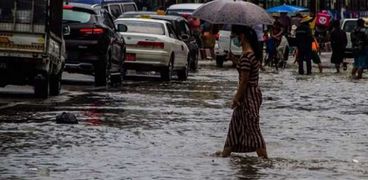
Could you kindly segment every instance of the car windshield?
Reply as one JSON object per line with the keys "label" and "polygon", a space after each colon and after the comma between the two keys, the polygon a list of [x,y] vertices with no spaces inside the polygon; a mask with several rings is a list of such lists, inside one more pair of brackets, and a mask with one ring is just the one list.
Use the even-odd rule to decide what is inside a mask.
{"label": "car windshield", "polygon": [[176,15],[187,14],[191,14],[195,11],[192,9],[176,9],[174,10],[168,10],[167,13],[169,15]]}
{"label": "car windshield", "polygon": [[357,25],[357,21],[353,20],[355,21],[346,21],[344,24],[343,31],[347,32],[351,32],[355,29]]}
{"label": "car windshield", "polygon": [[64,9],[63,12],[63,21],[65,22],[82,23],[86,23],[90,21],[92,15],[89,13],[85,12],[77,11],[66,9]]}
{"label": "car windshield", "polygon": [[224,25],[223,25],[220,29],[224,31],[231,31],[231,25],[230,24],[226,24]]}
{"label": "car windshield", "polygon": [[136,33],[150,34],[161,35],[165,35],[164,26],[163,24],[155,22],[140,21],[126,20],[119,20],[121,21],[117,21],[116,24],[123,24],[127,26],[127,32]]}

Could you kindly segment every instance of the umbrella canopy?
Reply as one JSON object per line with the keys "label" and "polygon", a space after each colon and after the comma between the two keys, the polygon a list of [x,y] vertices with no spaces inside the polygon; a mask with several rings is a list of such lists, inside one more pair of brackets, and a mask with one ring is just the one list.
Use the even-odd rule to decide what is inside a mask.
{"label": "umbrella canopy", "polygon": [[274,7],[267,9],[267,12],[270,13],[293,13],[305,11],[308,11],[308,9],[303,7],[297,6],[293,6],[284,4],[284,5]]}
{"label": "umbrella canopy", "polygon": [[216,0],[205,4],[193,12],[193,16],[214,24],[227,24],[242,25],[251,26],[261,24],[272,24],[273,20],[271,16],[262,8],[252,3],[242,1],[226,0]]}

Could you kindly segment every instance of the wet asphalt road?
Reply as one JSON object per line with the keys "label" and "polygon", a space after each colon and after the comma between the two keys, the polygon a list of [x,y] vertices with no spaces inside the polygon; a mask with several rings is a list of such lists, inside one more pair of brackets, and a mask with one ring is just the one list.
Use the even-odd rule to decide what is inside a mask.
{"label": "wet asphalt road", "polygon": [[[368,179],[368,80],[353,81],[346,72],[334,75],[333,69],[327,68],[323,74],[318,74],[315,67],[313,76],[301,76],[296,74],[296,67],[292,66],[287,69],[276,72],[269,69],[261,75],[260,85],[263,91],[264,102],[261,111],[261,126],[268,148],[270,160],[260,160],[253,154],[235,154],[230,158],[215,157],[213,153],[222,149],[231,115],[230,102],[237,85],[237,72],[228,64],[222,69],[216,68],[213,61],[202,61],[200,71],[191,75],[188,81],[161,82],[156,77],[132,77],[124,83],[122,87],[109,89],[93,87],[92,82],[86,77],[65,85],[61,96],[43,100],[33,98],[31,88],[15,87],[0,90],[0,179],[231,179]],[[77,125],[63,125],[55,123],[55,117],[62,112],[74,113],[81,122]]]}

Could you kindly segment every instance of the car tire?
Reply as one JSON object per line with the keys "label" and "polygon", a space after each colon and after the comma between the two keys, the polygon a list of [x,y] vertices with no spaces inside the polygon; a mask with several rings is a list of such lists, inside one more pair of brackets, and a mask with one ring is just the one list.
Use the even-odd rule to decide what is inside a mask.
{"label": "car tire", "polygon": [[167,67],[165,67],[165,69],[160,72],[161,78],[162,80],[166,81],[170,81],[172,79],[173,69],[173,64],[174,60],[173,56],[172,56],[169,63]]}
{"label": "car tire", "polygon": [[49,94],[49,80],[48,75],[43,74],[39,74],[35,77],[34,82],[34,93],[37,98],[48,98]]}
{"label": "car tire", "polygon": [[61,90],[62,73],[62,71],[60,72],[59,73],[55,75],[51,75],[50,78],[50,95],[52,96],[56,96],[60,94]]}
{"label": "car tire", "polygon": [[108,54],[105,59],[101,62],[96,63],[95,66],[95,86],[105,86],[109,84],[111,79],[110,67],[109,64],[110,60],[110,56]]}
{"label": "car tire", "polygon": [[219,67],[223,67],[223,63],[224,63],[226,57],[224,56],[216,56],[216,66]]}
{"label": "car tire", "polygon": [[177,71],[178,80],[182,81],[186,81],[188,78],[188,69],[187,65],[184,69]]}
{"label": "car tire", "polygon": [[121,63],[119,64],[119,68],[118,72],[117,72],[112,75],[111,76],[111,85],[115,87],[117,87],[121,86],[124,74],[123,71],[123,63]]}

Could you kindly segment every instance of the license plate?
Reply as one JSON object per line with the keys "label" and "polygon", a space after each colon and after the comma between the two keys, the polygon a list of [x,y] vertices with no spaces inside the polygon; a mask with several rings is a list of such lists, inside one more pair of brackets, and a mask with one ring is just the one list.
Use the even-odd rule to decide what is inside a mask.
{"label": "license plate", "polygon": [[130,53],[126,54],[126,61],[135,61],[136,59],[136,54],[128,54]]}
{"label": "license plate", "polygon": [[6,69],[7,68],[7,64],[5,63],[0,63],[0,69]]}

